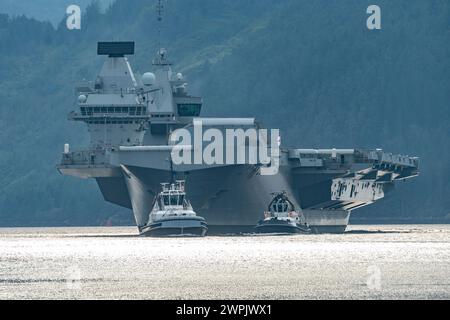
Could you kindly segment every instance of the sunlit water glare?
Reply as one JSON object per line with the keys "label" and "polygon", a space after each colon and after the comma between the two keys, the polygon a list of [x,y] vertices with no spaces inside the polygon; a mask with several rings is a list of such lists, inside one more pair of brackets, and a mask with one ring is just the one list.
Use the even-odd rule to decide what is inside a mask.
{"label": "sunlit water glare", "polygon": [[215,236],[203,238],[144,238],[137,236],[135,228],[78,228],[0,229],[0,299],[329,299],[405,299],[420,298],[450,299],[450,225],[405,225],[365,226],[350,226],[346,234],[338,235],[256,236]]}

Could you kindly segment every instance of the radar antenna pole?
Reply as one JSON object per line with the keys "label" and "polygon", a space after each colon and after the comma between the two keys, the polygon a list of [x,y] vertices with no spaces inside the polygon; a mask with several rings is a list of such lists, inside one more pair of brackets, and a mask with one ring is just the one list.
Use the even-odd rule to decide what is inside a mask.
{"label": "radar antenna pole", "polygon": [[171,153],[169,157],[170,165],[170,183],[171,185],[175,183],[175,174],[173,168],[173,164],[172,157]]}
{"label": "radar antenna pole", "polygon": [[158,41],[157,39],[158,50],[162,49],[161,48],[161,44],[162,22],[162,17],[164,9],[164,7],[162,1],[163,0],[158,0],[157,7],[156,6],[157,11],[158,31]]}
{"label": "radar antenna pole", "polygon": [[[171,185],[175,183],[175,175],[173,167],[173,162],[172,157],[173,147],[171,151],[170,149],[169,159],[170,165],[170,183]],[[172,133],[172,129],[170,129],[168,133],[168,145],[170,145],[170,137]]]}

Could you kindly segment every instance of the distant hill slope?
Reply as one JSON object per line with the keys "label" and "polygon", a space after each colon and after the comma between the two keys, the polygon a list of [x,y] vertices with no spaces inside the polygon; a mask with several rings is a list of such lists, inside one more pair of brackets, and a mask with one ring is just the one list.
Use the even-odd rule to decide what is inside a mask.
{"label": "distant hill slope", "polygon": [[[349,0],[218,1],[173,0],[166,2],[163,45],[167,47],[177,70],[183,71],[189,79],[191,90],[204,96],[206,116],[256,116],[269,127],[282,129],[282,138],[285,145],[303,147],[381,147],[387,151],[421,156],[421,177],[399,186],[398,190],[378,204],[356,211],[362,217],[442,217],[450,212],[450,106],[450,9],[448,1],[377,1],[382,8],[382,31],[369,31],[366,27],[366,8],[373,1]],[[104,202],[93,181],[83,181],[61,176],[55,170],[64,143],[69,142],[74,148],[87,144],[87,133],[83,125],[68,122],[65,117],[74,105],[73,84],[82,78],[91,79],[99,69],[102,59],[95,56],[95,45],[98,40],[136,40],[136,55],[130,58],[135,70],[143,72],[151,69],[151,58],[156,50],[155,1],[119,0],[103,15],[94,7],[84,14],[82,31],[68,31],[63,26],[54,31],[50,24],[22,18],[0,18],[0,65],[0,225],[101,224],[113,215],[117,221],[132,222],[130,212]]]}
{"label": "distant hill slope", "polygon": [[[83,9],[87,7],[94,0],[17,0],[0,0],[0,13],[4,13],[16,16],[26,15],[27,17],[36,19],[42,21],[49,21],[56,26],[65,16],[67,7],[72,4],[77,4]],[[106,9],[114,0],[97,0],[102,9]]]}

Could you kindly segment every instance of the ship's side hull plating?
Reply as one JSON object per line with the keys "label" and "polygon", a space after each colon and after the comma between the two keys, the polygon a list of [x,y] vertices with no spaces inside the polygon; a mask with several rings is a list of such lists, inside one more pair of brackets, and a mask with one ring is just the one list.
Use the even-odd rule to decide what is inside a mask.
{"label": "ship's side hull plating", "polygon": [[[280,172],[274,176],[263,176],[256,174],[253,166],[236,165],[183,172],[178,172],[176,177],[186,180],[187,187],[187,196],[190,200],[197,213],[208,221],[210,232],[219,233],[254,232],[254,227],[261,218],[272,198],[271,194],[280,190],[287,190],[294,202],[300,203],[298,191],[292,188],[294,175],[289,175],[289,168],[285,167],[280,168]],[[170,173],[166,171],[140,167],[124,166],[122,176],[108,179],[104,178],[97,179],[100,188],[106,200],[128,208],[132,207],[138,227],[142,227],[146,224],[152,201],[160,187],[160,181],[168,180]],[[304,209],[303,213],[313,232],[344,232],[351,212],[343,210],[312,210]],[[317,184],[317,194],[323,193],[323,185]],[[121,192],[111,192],[115,187],[120,187]],[[129,197],[130,201],[124,201],[125,197]],[[122,184],[117,180],[123,179]]]}

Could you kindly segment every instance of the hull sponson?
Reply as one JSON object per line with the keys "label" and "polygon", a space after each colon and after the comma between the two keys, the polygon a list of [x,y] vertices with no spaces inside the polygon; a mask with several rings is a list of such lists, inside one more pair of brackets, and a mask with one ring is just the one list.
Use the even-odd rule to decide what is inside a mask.
{"label": "hull sponson", "polygon": [[132,206],[126,183],[123,176],[118,177],[102,178],[96,178],[97,183],[100,189],[105,200],[120,206],[130,209],[132,209]]}
{"label": "hull sponson", "polygon": [[331,233],[340,233],[344,232],[349,222],[350,215],[350,211],[342,210],[302,210],[306,220],[311,227],[312,231],[316,233],[320,233],[324,232]]}
{"label": "hull sponson", "polygon": [[332,180],[337,177],[343,174],[341,173],[321,173],[319,172],[303,173],[296,171],[298,172],[294,172],[294,188],[297,196],[301,202],[302,208],[308,208],[324,203],[329,202],[331,198],[331,193]]}

